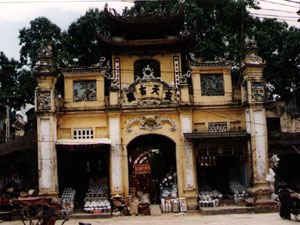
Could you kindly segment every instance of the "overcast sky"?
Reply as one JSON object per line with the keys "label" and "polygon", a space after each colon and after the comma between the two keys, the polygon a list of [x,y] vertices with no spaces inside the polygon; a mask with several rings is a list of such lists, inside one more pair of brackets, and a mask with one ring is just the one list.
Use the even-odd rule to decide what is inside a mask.
{"label": "overcast sky", "polygon": [[[71,23],[84,14],[90,8],[98,8],[102,9],[105,5],[105,1],[99,0],[88,0],[84,2],[86,0],[66,0],[62,2],[59,0],[54,1],[46,0],[0,0],[0,49],[7,57],[12,58],[19,59],[19,50],[20,50],[18,37],[20,28],[29,27],[29,22],[37,17],[44,16],[57,25],[63,30],[66,30]],[[285,16],[280,19],[289,19],[288,23],[299,27],[300,23],[296,23],[296,11],[299,10],[299,5],[288,0],[261,0],[260,4],[263,9],[268,9],[268,10],[258,12],[265,15]],[[133,5],[133,0],[125,0],[121,1],[111,0],[107,2],[110,8],[114,8],[120,12],[125,6],[129,7]],[[300,2],[300,0],[293,0],[295,1]]]}

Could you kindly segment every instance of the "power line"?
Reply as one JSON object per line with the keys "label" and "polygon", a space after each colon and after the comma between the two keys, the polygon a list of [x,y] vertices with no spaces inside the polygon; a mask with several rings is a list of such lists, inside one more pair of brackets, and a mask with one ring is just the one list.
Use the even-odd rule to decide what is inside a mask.
{"label": "power line", "polygon": [[283,0],[285,1],[293,3],[300,4],[300,2],[292,0]]}
{"label": "power line", "polygon": [[298,20],[287,19],[283,19],[271,17],[257,16],[255,16],[255,17],[263,19],[273,19],[281,21],[287,21],[294,22],[298,22]]}
{"label": "power line", "polygon": [[261,16],[268,16],[276,18],[284,18],[282,19],[287,18],[289,18],[298,19],[299,17],[294,16],[296,17],[290,16],[283,16],[271,14],[265,14],[253,13],[249,13],[252,15],[258,16],[256,15]]}
{"label": "power line", "polygon": [[269,11],[273,11],[287,13],[294,14],[297,12],[293,11],[289,11],[276,9],[266,8],[262,8],[260,10],[264,11],[262,10]]}
{"label": "power line", "polygon": [[40,4],[47,3],[100,3],[107,2],[105,3],[114,2],[123,2],[134,3],[134,0],[108,0],[110,1],[104,0],[58,0],[36,1],[30,0],[32,1],[26,1],[22,0],[24,1],[0,1],[0,4],[32,4],[36,3]]}
{"label": "power line", "polygon": [[298,8],[298,7],[286,4],[275,2],[268,0],[260,0],[260,1],[273,4],[284,6],[294,8]]}

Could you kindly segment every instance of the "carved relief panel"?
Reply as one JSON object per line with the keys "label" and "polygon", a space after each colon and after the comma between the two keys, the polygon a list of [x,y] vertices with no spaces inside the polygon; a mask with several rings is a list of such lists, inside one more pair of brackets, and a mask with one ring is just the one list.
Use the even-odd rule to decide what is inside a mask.
{"label": "carved relief panel", "polygon": [[251,99],[254,101],[264,101],[264,86],[262,82],[251,82]]}
{"label": "carved relief panel", "polygon": [[49,91],[44,91],[38,90],[36,96],[37,94],[37,110],[50,110],[51,108],[51,93],[50,89]]}
{"label": "carved relief panel", "polygon": [[96,89],[96,81],[94,80],[86,80],[84,81],[74,81],[73,84],[73,98],[74,102],[85,101],[95,101],[97,100]]}
{"label": "carved relief panel", "polygon": [[204,96],[220,96],[224,95],[224,89],[223,74],[201,74],[201,95]]}

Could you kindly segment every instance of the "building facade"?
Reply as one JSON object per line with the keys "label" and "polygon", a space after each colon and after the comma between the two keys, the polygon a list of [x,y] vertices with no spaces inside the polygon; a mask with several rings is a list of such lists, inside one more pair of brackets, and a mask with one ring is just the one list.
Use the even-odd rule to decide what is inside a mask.
{"label": "building facade", "polygon": [[[36,90],[36,105],[38,134],[39,170],[39,192],[57,195],[62,192],[63,188],[73,186],[81,198],[91,182],[100,183],[107,182],[110,196],[118,194],[125,197],[137,191],[149,194],[152,203],[159,203],[161,189],[169,186],[180,197],[185,197],[189,208],[197,208],[198,190],[209,188],[227,192],[231,183],[241,185],[260,198],[267,198],[270,190],[265,178],[268,170],[268,150],[265,109],[265,83],[262,77],[264,62],[257,54],[256,46],[248,46],[247,53],[243,66],[242,86],[237,88],[232,86],[231,66],[227,61],[207,62],[187,58],[189,50],[193,47],[195,40],[195,33],[180,34],[179,25],[183,25],[183,9],[178,10],[173,16],[158,15],[135,17],[114,15],[106,8],[105,12],[110,28],[111,37],[98,36],[98,41],[105,55],[97,66],[86,68],[67,67],[60,70],[60,78],[52,63],[51,46],[44,47],[40,53],[40,62],[35,71],[38,83]],[[63,80],[64,91],[62,96],[57,95],[57,83],[59,79]]]}

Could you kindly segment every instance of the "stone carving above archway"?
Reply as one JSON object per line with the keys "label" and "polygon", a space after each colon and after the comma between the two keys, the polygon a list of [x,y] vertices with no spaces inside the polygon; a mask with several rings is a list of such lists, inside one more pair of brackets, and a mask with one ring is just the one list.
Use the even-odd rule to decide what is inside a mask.
{"label": "stone carving above archway", "polygon": [[168,118],[160,118],[157,116],[143,116],[142,119],[134,118],[130,120],[126,127],[126,131],[129,132],[133,131],[130,127],[133,125],[131,124],[137,123],[139,124],[139,128],[142,129],[148,130],[150,131],[160,129],[163,127],[163,123],[168,123],[172,126],[168,129],[171,131],[175,131],[176,129],[175,123],[170,119]]}

